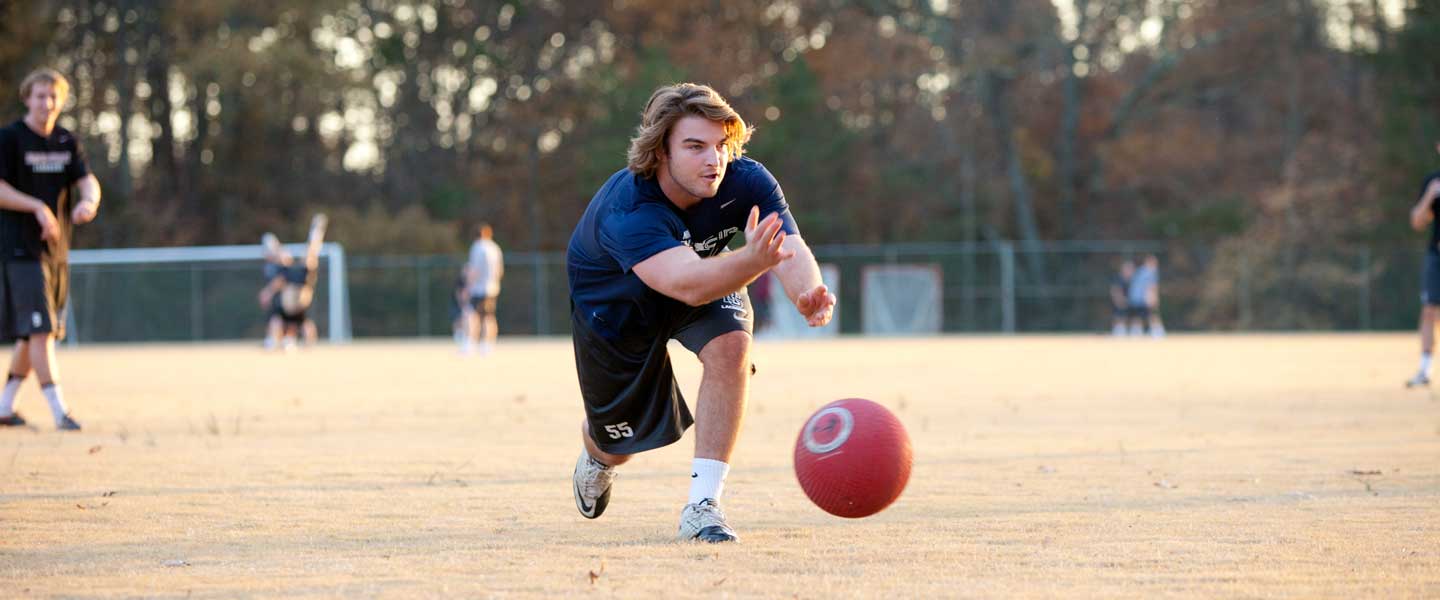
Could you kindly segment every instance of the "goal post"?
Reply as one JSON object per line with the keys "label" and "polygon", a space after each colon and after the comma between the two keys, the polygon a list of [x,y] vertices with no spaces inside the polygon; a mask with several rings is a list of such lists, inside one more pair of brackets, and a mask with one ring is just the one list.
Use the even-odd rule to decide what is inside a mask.
{"label": "goal post", "polygon": [[939,264],[927,263],[923,264],[891,264],[869,265],[863,267],[861,275],[862,297],[862,331],[869,335],[928,335],[941,333],[943,323],[943,297],[942,270]]}
{"label": "goal post", "polygon": [[[213,294],[207,294],[204,280],[207,273],[226,274],[227,288],[236,290],[234,294],[248,293],[246,300],[250,315],[260,315],[260,309],[253,299],[263,283],[261,276],[262,248],[257,244],[242,245],[72,250],[69,254],[72,275],[67,304],[67,343],[74,345],[101,318],[136,318],[114,316],[121,312],[114,304],[128,302],[157,302],[161,304],[138,318],[156,320],[189,319],[189,339],[233,339],[243,336],[227,331],[214,336],[206,335],[203,326],[210,312]],[[321,248],[320,263],[326,279],[320,290],[327,298],[325,312],[328,340],[335,344],[351,340],[350,311],[344,247],[334,242],[325,242]],[[106,275],[131,277],[114,285],[116,292],[100,299],[94,291],[96,279]],[[185,275],[166,278],[163,290],[142,290],[147,286],[138,275],[162,273]],[[149,341],[157,338],[144,335],[144,324],[118,341]],[[305,243],[283,245],[294,256],[305,256]],[[226,306],[212,309],[233,312],[245,309]],[[179,339],[172,336],[161,336],[160,339]],[[77,316],[83,310],[84,318]]]}

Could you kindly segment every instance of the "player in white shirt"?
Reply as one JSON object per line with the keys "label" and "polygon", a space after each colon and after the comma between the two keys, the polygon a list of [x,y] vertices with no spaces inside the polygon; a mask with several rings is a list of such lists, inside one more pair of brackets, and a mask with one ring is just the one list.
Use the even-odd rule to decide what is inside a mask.
{"label": "player in white shirt", "polygon": [[466,270],[466,286],[469,300],[466,315],[468,336],[463,351],[467,353],[478,352],[482,355],[488,354],[493,350],[498,331],[495,311],[504,271],[503,254],[500,247],[493,239],[493,231],[489,223],[481,223],[478,227],[478,238],[471,244]]}

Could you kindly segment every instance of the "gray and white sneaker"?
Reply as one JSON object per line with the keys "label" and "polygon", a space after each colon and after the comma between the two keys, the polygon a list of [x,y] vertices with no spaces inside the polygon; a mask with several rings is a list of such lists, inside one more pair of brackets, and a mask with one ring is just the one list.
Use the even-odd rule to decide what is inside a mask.
{"label": "gray and white sneaker", "polygon": [[1405,382],[1405,387],[1408,388],[1429,386],[1430,381],[1424,372],[1418,373],[1413,377]]}
{"label": "gray and white sneaker", "polygon": [[603,464],[597,461],[582,448],[573,475],[573,488],[576,505],[582,516],[591,519],[599,517],[606,509],[610,495],[611,485],[616,473],[615,468]]}
{"label": "gray and white sneaker", "polygon": [[735,531],[726,524],[724,515],[716,500],[707,498],[698,503],[688,504],[682,509],[679,527],[678,538],[684,541],[702,541],[712,543],[739,541]]}

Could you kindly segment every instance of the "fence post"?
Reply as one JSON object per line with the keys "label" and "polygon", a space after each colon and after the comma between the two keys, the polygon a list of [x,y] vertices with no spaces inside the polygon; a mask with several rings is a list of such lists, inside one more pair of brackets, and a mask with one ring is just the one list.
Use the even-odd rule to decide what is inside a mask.
{"label": "fence post", "polygon": [[1360,295],[1359,311],[1360,315],[1359,325],[1361,330],[1370,330],[1372,326],[1370,311],[1371,279],[1370,269],[1371,255],[1369,245],[1360,247],[1360,267],[1363,284],[1359,287]]}
{"label": "fence post", "polygon": [[190,270],[191,332],[192,341],[199,341],[203,339],[203,306],[202,295],[200,290],[201,278],[198,267],[192,264]]}
{"label": "fence post", "polygon": [[422,338],[428,334],[428,326],[430,319],[430,292],[428,284],[428,274],[425,268],[423,256],[415,256],[415,262],[417,289],[417,335]]}
{"label": "fence post", "polygon": [[546,266],[543,253],[537,250],[532,254],[533,260],[535,293],[535,326],[537,335],[549,335],[548,312],[548,291]]}
{"label": "fence post", "polygon": [[1009,335],[1016,332],[1016,301],[1015,278],[1015,253],[1013,243],[1007,241],[997,242],[1000,273],[1000,293],[1002,317],[1002,330]]}
{"label": "fence post", "polygon": [[1238,330],[1248,330],[1252,324],[1249,269],[1247,253],[1243,247],[1238,256],[1237,306],[1238,314]]}

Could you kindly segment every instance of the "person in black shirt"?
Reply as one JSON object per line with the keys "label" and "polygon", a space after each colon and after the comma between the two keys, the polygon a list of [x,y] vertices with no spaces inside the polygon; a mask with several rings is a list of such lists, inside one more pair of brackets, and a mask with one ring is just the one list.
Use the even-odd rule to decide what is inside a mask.
{"label": "person in black shirt", "polygon": [[1135,270],[1134,261],[1127,259],[1121,262],[1118,271],[1112,276],[1109,287],[1109,293],[1112,305],[1112,336],[1122,337],[1127,334],[1127,322],[1129,315],[1128,289]]}
{"label": "person in black shirt", "polygon": [[[7,381],[0,399],[0,426],[20,426],[26,422],[14,409],[15,396],[23,380],[33,368],[51,409],[58,430],[80,430],[80,426],[70,415],[59,386],[59,367],[54,355],[54,341],[63,339],[68,281],[68,249],[72,226],[90,222],[97,215],[101,194],[100,185],[89,169],[76,136],[55,124],[68,98],[70,85],[62,75],[52,69],[40,69],[24,77],[19,92],[27,110],[25,117],[0,130],[0,341],[15,343]],[[78,201],[71,195],[78,189]]]}
{"label": "person in black shirt", "polygon": [[[1421,186],[1419,199],[1410,214],[1410,222],[1415,231],[1423,231],[1426,226],[1430,226],[1431,232],[1425,254],[1420,298],[1422,306],[1420,316],[1419,330],[1421,342],[1421,359],[1418,372],[1406,382],[1406,387],[1428,386],[1429,382],[1429,373],[1435,339],[1434,331],[1437,313],[1440,313],[1440,222],[1437,218],[1436,198],[1440,196],[1440,170],[1427,175]],[[1436,150],[1440,153],[1440,143],[1436,143]]]}

